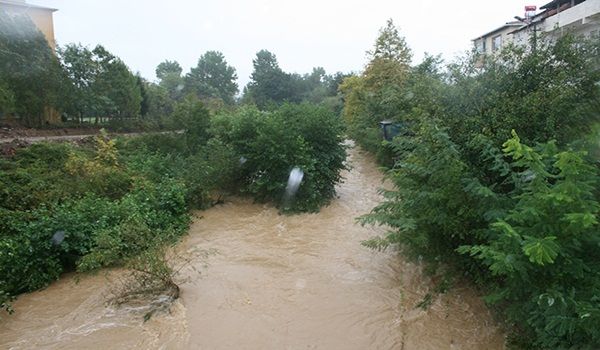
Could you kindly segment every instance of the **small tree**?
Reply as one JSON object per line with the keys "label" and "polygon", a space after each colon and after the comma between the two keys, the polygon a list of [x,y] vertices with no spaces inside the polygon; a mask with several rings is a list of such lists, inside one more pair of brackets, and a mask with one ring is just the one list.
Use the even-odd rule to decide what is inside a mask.
{"label": "small tree", "polygon": [[405,118],[404,114],[408,108],[407,100],[408,94],[407,83],[411,70],[410,66],[411,52],[406,44],[405,39],[401,37],[391,18],[380,31],[373,50],[368,52],[370,60],[361,76],[352,78],[342,84],[340,88],[346,101],[344,109],[344,115],[349,125],[350,136],[354,138],[362,145],[372,151],[377,151],[381,142],[378,127],[378,122],[385,119],[399,121]]}

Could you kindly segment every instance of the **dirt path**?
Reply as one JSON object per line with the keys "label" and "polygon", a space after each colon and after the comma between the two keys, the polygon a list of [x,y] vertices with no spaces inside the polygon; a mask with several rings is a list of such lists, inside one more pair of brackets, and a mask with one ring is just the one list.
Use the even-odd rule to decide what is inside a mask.
{"label": "dirt path", "polygon": [[[69,141],[80,140],[92,136],[98,135],[98,133],[87,133],[89,134],[69,135],[60,135],[38,136],[24,136],[5,138],[0,138],[0,144],[13,142],[16,140],[23,141],[27,143],[34,143],[48,141]],[[109,133],[109,135],[127,137],[136,136],[146,134],[166,134],[175,132],[176,133],[181,133],[181,131],[164,131],[162,132],[144,132],[122,133]]]}

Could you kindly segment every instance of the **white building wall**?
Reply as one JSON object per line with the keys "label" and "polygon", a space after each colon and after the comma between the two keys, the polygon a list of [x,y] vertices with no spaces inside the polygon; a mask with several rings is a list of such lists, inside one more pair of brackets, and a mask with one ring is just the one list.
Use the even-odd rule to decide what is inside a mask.
{"label": "white building wall", "polygon": [[600,25],[600,0],[587,0],[582,3],[567,9],[557,14],[546,19],[545,21],[543,30],[547,32],[555,30],[575,29],[585,33]]}
{"label": "white building wall", "polygon": [[534,21],[532,24],[517,31],[515,27],[506,28],[501,31],[495,32],[473,41],[476,49],[480,46],[482,41],[486,41],[485,50],[479,52],[487,54],[493,54],[492,42],[492,38],[501,32],[503,45],[509,42],[513,42],[518,45],[527,45],[535,30],[540,34],[546,35],[549,39],[557,38],[569,32],[574,34],[588,37],[595,36],[600,36],[600,0],[587,0],[577,5],[569,8],[538,22]]}
{"label": "white building wall", "polygon": [[515,33],[514,38],[515,42],[521,44],[526,44],[533,33],[534,27],[539,33],[543,33],[550,39],[559,37],[567,33],[589,37],[600,33],[600,0],[587,0],[575,6],[562,11],[538,23],[534,23],[528,28]]}
{"label": "white building wall", "polygon": [[[476,49],[479,53],[486,54],[492,54],[513,41],[513,37],[510,33],[515,30],[515,26],[509,26],[488,34],[480,38],[473,40]],[[494,44],[495,40],[498,45]]]}

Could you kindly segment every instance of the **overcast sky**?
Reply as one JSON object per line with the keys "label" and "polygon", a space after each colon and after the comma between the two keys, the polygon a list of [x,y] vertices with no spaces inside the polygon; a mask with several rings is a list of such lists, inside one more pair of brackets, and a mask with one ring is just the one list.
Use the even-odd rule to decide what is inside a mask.
{"label": "overcast sky", "polygon": [[217,50],[223,52],[229,64],[236,68],[240,87],[246,84],[252,71],[252,60],[258,50],[266,49],[276,54],[281,67],[288,72],[306,73],[316,66],[323,66],[328,73],[360,71],[366,62],[365,52],[371,48],[379,30],[388,18],[392,18],[413,51],[415,64],[421,60],[424,52],[442,54],[447,61],[471,48],[470,40],[511,20],[516,15],[523,16],[525,5],[542,5],[549,1],[501,0],[418,0],[414,1],[396,0],[343,1],[309,0],[167,0],[27,0],[31,3],[60,9],[54,15],[56,40],[61,45],[74,42],[92,46],[99,43],[124,60],[134,72],[138,71],[148,79],[155,80],[154,68],[165,59],[176,60],[183,66],[185,74],[196,63],[201,54],[208,50]]}

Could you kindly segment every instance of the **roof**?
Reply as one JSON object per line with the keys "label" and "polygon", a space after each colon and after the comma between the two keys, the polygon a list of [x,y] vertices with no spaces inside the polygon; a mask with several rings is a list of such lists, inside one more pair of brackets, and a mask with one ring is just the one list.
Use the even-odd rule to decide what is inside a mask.
{"label": "roof", "polygon": [[46,10],[54,12],[54,11],[58,11],[58,9],[37,5],[26,3],[25,1],[11,0],[0,0],[0,5],[9,5],[26,8],[30,8]]}
{"label": "roof", "polygon": [[520,27],[525,26],[523,22],[517,21],[510,21],[512,22],[508,22],[501,26],[478,37],[474,39],[471,40],[473,41],[478,40],[500,31],[506,28],[515,27]]}
{"label": "roof", "polygon": [[562,5],[567,3],[571,3],[571,0],[554,0],[540,7],[540,9],[551,9],[562,6]]}
{"label": "roof", "polygon": [[537,14],[532,18],[528,26],[518,28],[511,33],[512,34],[519,32],[525,29],[529,26],[535,26],[558,13],[557,8],[560,9],[564,7],[568,8],[571,6],[564,6],[573,4],[576,6],[582,3],[587,0],[578,0],[574,2],[571,0],[554,0],[540,7],[540,9],[544,9],[544,11]]}

